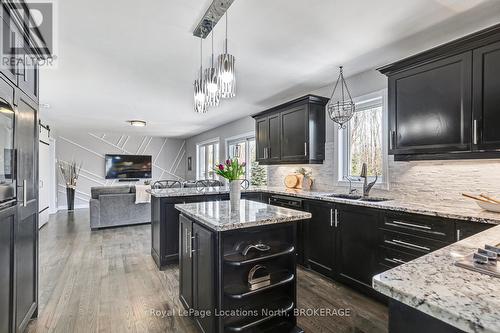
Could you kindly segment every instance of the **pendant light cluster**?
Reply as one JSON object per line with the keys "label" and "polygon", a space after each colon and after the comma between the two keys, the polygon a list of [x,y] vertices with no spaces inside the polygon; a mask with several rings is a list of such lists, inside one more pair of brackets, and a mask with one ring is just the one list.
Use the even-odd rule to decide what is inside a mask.
{"label": "pendant light cluster", "polygon": [[[355,105],[350,94],[348,87],[343,75],[343,68],[341,65],[339,68],[339,75],[334,88],[333,92],[329,101],[326,106],[326,109],[329,115],[330,119],[339,125],[339,128],[345,128],[347,122],[351,119],[354,114],[355,110]],[[341,90],[340,99],[334,99],[335,93],[339,85]]]}
{"label": "pendant light cluster", "polygon": [[213,24],[211,27],[211,43],[212,49],[210,66],[204,69],[202,63],[203,59],[202,46],[203,36],[200,36],[200,70],[198,78],[194,82],[194,108],[197,113],[206,113],[209,107],[215,107],[219,106],[221,98],[230,98],[235,97],[235,57],[228,53],[227,26],[227,11],[226,14],[226,33],[224,47],[224,53],[220,54],[217,59],[217,63],[214,63],[214,39]]}

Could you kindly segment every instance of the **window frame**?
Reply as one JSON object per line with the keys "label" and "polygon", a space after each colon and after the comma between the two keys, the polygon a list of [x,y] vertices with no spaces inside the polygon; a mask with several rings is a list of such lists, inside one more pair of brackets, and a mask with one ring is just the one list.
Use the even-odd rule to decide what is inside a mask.
{"label": "window frame", "polygon": [[205,147],[205,151],[204,164],[207,160],[207,151],[206,147],[212,145],[217,145],[217,146],[213,153],[214,165],[218,162],[219,158],[220,148],[220,138],[218,137],[196,143],[196,180],[204,179],[216,179],[215,173],[212,178],[208,174],[209,170],[206,171],[207,177],[200,177],[200,168],[201,164],[200,157],[200,150]]}
{"label": "window frame", "polygon": [[[383,89],[378,91],[353,98],[353,102],[356,104],[367,103],[373,100],[381,99],[382,113],[382,141],[382,175],[378,177],[375,187],[383,189],[389,189],[388,146],[388,108],[387,89]],[[349,186],[350,182],[344,178],[349,173],[349,152],[350,146],[348,140],[349,123],[346,129],[339,129],[336,123],[334,125],[334,139],[336,143],[335,148],[336,152],[334,155],[334,165],[336,165],[334,176],[334,184],[337,186]],[[352,184],[358,186],[364,181],[359,177],[351,177]],[[368,181],[373,181],[376,177],[368,177]]]}
{"label": "window frame", "polygon": [[[255,132],[253,131],[231,137],[226,138],[225,141],[225,159],[229,159],[230,153],[229,149],[230,145],[235,143],[244,142],[246,143],[245,148],[245,156],[249,158],[250,158],[250,145],[247,143],[250,141],[256,141]],[[250,182],[251,167],[252,166],[248,167],[250,161],[244,161],[247,163],[247,167],[245,169],[245,178]]]}

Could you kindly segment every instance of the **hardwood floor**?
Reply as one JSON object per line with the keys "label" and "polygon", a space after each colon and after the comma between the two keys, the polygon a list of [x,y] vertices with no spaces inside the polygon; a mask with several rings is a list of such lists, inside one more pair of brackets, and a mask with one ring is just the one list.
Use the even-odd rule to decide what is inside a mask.
{"label": "hardwood floor", "polygon": [[[40,245],[39,318],[29,323],[28,332],[84,332],[197,332],[191,320],[181,316],[161,316],[161,312],[177,311],[182,308],[178,298],[178,270],[176,265],[162,272],[158,271],[150,255],[150,226],[146,225],[109,229],[90,232],[88,210],[78,210],[71,214],[60,212],[52,216],[48,224],[40,230]],[[345,332],[368,333],[387,332],[388,308],[340,284],[329,281],[312,272],[300,270],[298,276],[298,307],[304,309],[327,308],[336,310],[349,308],[350,316],[303,316],[298,319],[299,325],[307,332]]]}

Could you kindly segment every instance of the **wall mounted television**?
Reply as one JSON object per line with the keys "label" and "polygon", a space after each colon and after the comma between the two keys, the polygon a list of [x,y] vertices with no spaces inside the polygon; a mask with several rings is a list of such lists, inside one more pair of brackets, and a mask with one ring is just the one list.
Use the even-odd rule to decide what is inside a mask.
{"label": "wall mounted television", "polygon": [[124,179],[147,178],[152,178],[152,159],[151,155],[129,155],[107,154],[105,156],[105,179]]}

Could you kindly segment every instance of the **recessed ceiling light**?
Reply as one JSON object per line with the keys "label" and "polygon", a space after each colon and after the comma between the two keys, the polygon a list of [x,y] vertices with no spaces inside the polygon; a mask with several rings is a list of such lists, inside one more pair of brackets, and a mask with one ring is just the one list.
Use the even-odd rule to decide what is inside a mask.
{"label": "recessed ceiling light", "polygon": [[146,122],[141,120],[131,120],[127,121],[131,126],[140,127],[144,127],[146,126]]}
{"label": "recessed ceiling light", "polygon": [[51,107],[51,105],[46,103],[41,103],[40,106],[42,108],[46,108],[47,109]]}

